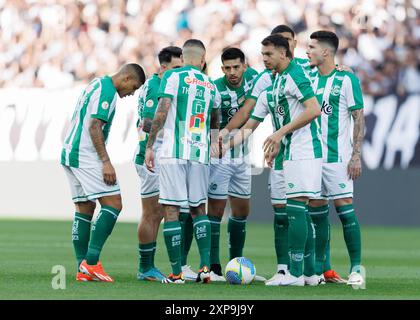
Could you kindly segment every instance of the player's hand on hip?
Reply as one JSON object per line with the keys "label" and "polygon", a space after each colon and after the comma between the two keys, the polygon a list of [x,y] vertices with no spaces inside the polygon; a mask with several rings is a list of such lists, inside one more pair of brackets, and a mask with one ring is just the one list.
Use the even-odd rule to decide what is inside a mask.
{"label": "player's hand on hip", "polygon": [[154,152],[152,148],[147,148],[146,150],[145,159],[145,163],[146,167],[149,171],[154,172],[155,166]]}
{"label": "player's hand on hip", "polygon": [[108,185],[115,185],[117,180],[116,177],[116,173],[114,168],[110,161],[109,160],[104,162],[103,163],[103,178],[104,182]]}
{"label": "player's hand on hip", "polygon": [[352,155],[350,162],[349,160],[348,169],[348,175],[350,179],[355,180],[361,176],[362,170],[361,158],[360,155]]}

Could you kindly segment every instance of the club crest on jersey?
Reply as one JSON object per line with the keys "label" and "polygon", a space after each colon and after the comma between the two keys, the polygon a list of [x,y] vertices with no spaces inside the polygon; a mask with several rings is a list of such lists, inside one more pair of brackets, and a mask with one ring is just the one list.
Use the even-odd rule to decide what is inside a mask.
{"label": "club crest on jersey", "polygon": [[337,96],[340,95],[340,91],[341,89],[339,85],[335,85],[335,86],[331,88],[331,93],[333,96]]}
{"label": "club crest on jersey", "polygon": [[107,101],[103,101],[101,105],[102,109],[107,110],[109,106],[109,103]]}
{"label": "club crest on jersey", "polygon": [[204,87],[211,90],[214,90],[214,85],[211,83],[207,81],[203,81],[198,79],[194,77],[186,77],[185,76],[184,81],[187,85],[195,85]]}
{"label": "club crest on jersey", "polygon": [[155,102],[151,99],[149,99],[148,101],[147,99],[146,106],[146,107],[150,107],[149,108],[153,107],[154,103]]}
{"label": "club crest on jersey", "polygon": [[321,112],[322,112],[327,115],[328,115],[328,116],[332,114],[332,106],[327,103],[324,101],[323,100],[321,108]]}
{"label": "club crest on jersey", "polygon": [[284,84],[283,84],[279,86],[278,94],[281,95],[285,95],[285,88]]}

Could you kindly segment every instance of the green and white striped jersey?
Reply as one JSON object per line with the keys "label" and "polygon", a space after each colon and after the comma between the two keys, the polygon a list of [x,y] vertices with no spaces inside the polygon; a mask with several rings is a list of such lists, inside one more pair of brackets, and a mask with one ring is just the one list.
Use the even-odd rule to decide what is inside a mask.
{"label": "green and white striped jersey", "polygon": [[216,87],[211,79],[198,68],[191,66],[184,66],[183,68],[179,68],[165,72],[160,85],[158,96],[160,98],[170,98],[172,101],[163,130],[164,134],[161,150],[161,157],[183,159],[208,164],[210,151],[210,126],[211,112],[213,108],[219,108],[220,102]]}
{"label": "green and white striped jersey", "polygon": [[[257,100],[259,95],[269,87],[273,86],[276,77],[271,70],[266,69],[258,75],[254,81],[254,85],[252,89],[249,94],[246,98],[250,98],[256,100]],[[318,72],[317,68],[311,68],[308,59],[294,58],[293,61],[302,68],[306,76],[312,81],[316,76]]]}
{"label": "green and white striped jersey", "polygon": [[351,111],[363,108],[364,105],[360,83],[357,77],[351,72],[333,70],[329,75],[322,76],[318,74],[313,85],[318,101],[321,106],[321,125],[322,133],[324,162],[346,162],[351,158],[352,148]]}
{"label": "green and white striped jersey", "polygon": [[[260,122],[263,122],[266,116],[270,113],[274,132],[280,129],[282,125],[282,117],[278,111],[275,104],[273,96],[273,87],[271,86],[261,93],[258,98],[256,105],[250,117]],[[276,170],[283,170],[284,150],[285,146],[281,141],[280,146],[280,150],[274,162],[273,169]]]}
{"label": "green and white striped jersey", "polygon": [[67,133],[61,155],[61,164],[72,167],[79,168],[90,168],[98,166],[101,162],[91,139],[89,131],[90,122],[91,118],[96,118],[105,122],[102,128],[103,134],[106,142],[108,137],[115,111],[117,96],[117,91],[113,84],[111,77],[106,76],[92,80],[80,96]]}
{"label": "green and white striped jersey", "polygon": [[311,68],[310,65],[309,59],[305,58],[300,58],[296,57],[292,60],[294,61],[299,65],[301,66],[306,76],[313,82],[318,73],[318,69],[317,67]]}
{"label": "green and white striped jersey", "polygon": [[272,70],[266,69],[265,70],[258,74],[254,81],[253,87],[249,93],[246,97],[248,100],[248,98],[252,99],[257,100],[259,96],[262,92],[274,84],[275,77],[273,74]]}
{"label": "green and white striped jersey", "polygon": [[[246,99],[246,97],[250,92],[253,86],[253,80],[257,77],[258,73],[257,71],[251,68],[246,68],[248,69],[244,72],[243,79],[241,85],[237,88],[233,88],[229,83],[225,76],[221,77],[214,81],[217,89],[220,95],[221,103],[220,107],[221,109],[220,129],[224,128],[236,113],[243,105]],[[243,157],[245,151],[243,147],[238,147],[233,149],[232,149],[230,154],[231,158]]]}
{"label": "green and white striped jersey", "polygon": [[143,119],[147,118],[153,120],[158,104],[158,93],[161,80],[158,75],[159,74],[155,74],[148,79],[141,88],[139,93],[138,104],[138,114],[139,118],[137,122],[137,125],[139,141],[136,151],[135,156],[135,163],[139,165],[144,165],[146,147],[148,140],[149,134],[143,131],[142,126]]}
{"label": "green and white striped jersey", "polygon": [[[279,115],[281,120],[279,125],[283,126],[289,123],[298,117],[305,109],[303,102],[315,96],[310,81],[306,76],[301,67],[292,60],[287,68],[281,73],[277,74],[273,88],[273,93],[276,111]],[[309,124],[285,136],[283,142],[285,145],[285,160],[297,160],[322,158],[322,147],[320,127],[317,121],[315,120]]]}

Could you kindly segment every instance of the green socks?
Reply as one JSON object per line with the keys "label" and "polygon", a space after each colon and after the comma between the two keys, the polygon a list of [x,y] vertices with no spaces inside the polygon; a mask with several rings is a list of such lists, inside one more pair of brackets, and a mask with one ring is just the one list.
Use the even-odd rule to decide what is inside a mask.
{"label": "green socks", "polygon": [[201,215],[203,216],[198,216],[193,219],[193,227],[195,238],[197,242],[198,247],[200,256],[200,270],[204,265],[210,268],[210,258],[211,236],[211,228],[209,218],[205,215]]}
{"label": "green socks", "polygon": [[330,229],[330,225],[328,222],[328,237],[327,244],[325,252],[325,259],[324,263],[323,272],[325,272],[332,269],[331,265],[330,250],[330,242],[331,234]]}
{"label": "green socks", "polygon": [[234,258],[243,256],[243,250],[245,242],[246,232],[246,218],[239,218],[229,217],[227,231],[228,229],[229,246],[229,250],[230,260]]}
{"label": "green socks", "polygon": [[210,220],[211,232],[211,242],[210,261],[210,265],[216,264],[220,264],[220,232],[221,218],[213,216],[208,216],[209,222]]}
{"label": "green socks", "polygon": [[181,265],[183,266],[187,264],[187,259],[189,251],[191,247],[193,236],[193,227],[192,218],[190,213],[185,213],[181,212],[179,215],[179,221],[181,225],[182,231],[181,253]]}
{"label": "green socks", "polygon": [[351,267],[350,272],[356,267],[360,267],[361,261],[361,235],[359,223],[354,211],[353,205],[349,204],[344,206],[338,207],[336,209],[342,224],[344,236],[348,252],[350,257]]}
{"label": "green socks", "polygon": [[182,238],[181,233],[181,226],[179,221],[173,221],[169,222],[164,222],[163,232],[168,254],[172,269],[172,273],[175,275],[179,275],[181,272],[181,242]]}
{"label": "green socks", "polygon": [[307,240],[307,235],[306,206],[304,202],[295,201],[295,200],[288,199],[287,202],[286,210],[288,217],[289,226],[288,231],[288,239],[290,258],[290,273],[296,277],[300,277],[303,273],[303,263],[306,240]]}
{"label": "green socks", "polygon": [[[324,264],[326,261],[326,249],[329,242],[329,225],[328,216],[329,208],[328,204],[320,207],[309,207],[309,213],[312,219],[315,229],[316,236],[315,247],[315,254],[316,258],[315,265],[317,275],[322,275],[323,272],[328,270],[324,270]],[[329,260],[327,264],[330,264]]]}
{"label": "green socks", "polygon": [[111,233],[117,220],[120,211],[112,207],[107,206],[103,206],[97,218],[92,227],[91,236],[86,256],[86,260],[88,265],[96,265],[99,260],[99,257],[105,242]]}
{"label": "green socks", "polygon": [[81,263],[85,258],[88,248],[89,241],[90,235],[91,223],[92,215],[84,214],[76,212],[75,215],[72,227],[72,240],[75,253],[77,261],[79,267]]}
{"label": "green socks", "polygon": [[275,214],[274,217],[274,235],[275,247],[277,259],[277,264],[287,268],[289,264],[288,244],[288,217],[286,211],[286,207],[280,208],[274,207]]}
{"label": "green socks", "polygon": [[308,211],[306,211],[307,233],[307,238],[305,247],[304,264],[304,275],[306,276],[310,276],[315,275],[315,247],[316,235],[314,226],[310,215]]}
{"label": "green socks", "polygon": [[154,259],[156,248],[156,242],[152,242],[152,243],[143,244],[139,244],[139,265],[138,270],[141,274],[142,273],[149,271],[153,266],[154,268]]}

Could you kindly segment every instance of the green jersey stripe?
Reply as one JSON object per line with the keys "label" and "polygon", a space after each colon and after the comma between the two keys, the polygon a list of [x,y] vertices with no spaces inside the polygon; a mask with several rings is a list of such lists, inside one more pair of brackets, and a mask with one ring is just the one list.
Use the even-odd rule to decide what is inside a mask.
{"label": "green jersey stripe", "polygon": [[[332,110],[332,114],[328,117],[328,137],[327,144],[328,148],[327,161],[330,162],[338,162],[338,149],[339,119],[339,110],[338,106],[339,104],[340,94],[339,96],[340,91],[331,90],[329,97],[329,105],[333,106]],[[332,82],[332,88],[340,88],[341,91],[341,86],[343,81],[343,77],[339,77],[335,76]]]}

